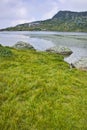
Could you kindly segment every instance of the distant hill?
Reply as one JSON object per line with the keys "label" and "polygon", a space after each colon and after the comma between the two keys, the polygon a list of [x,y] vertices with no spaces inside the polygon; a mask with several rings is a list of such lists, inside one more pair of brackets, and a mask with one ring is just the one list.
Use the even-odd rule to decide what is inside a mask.
{"label": "distant hill", "polygon": [[87,11],[85,12],[79,12],[65,11],[59,11],[55,16],[54,14],[53,19],[57,18],[58,19],[68,19],[66,20],[72,19],[73,21],[74,18],[85,17],[87,18]]}
{"label": "distant hill", "polygon": [[42,21],[37,21],[29,23],[20,24],[14,27],[4,28],[6,29],[1,29],[1,31],[6,31],[4,30],[11,31],[33,31],[31,30],[40,31],[74,31],[83,32],[87,32],[87,11],[83,12],[79,12],[65,11],[60,11],[56,14],[50,19]]}

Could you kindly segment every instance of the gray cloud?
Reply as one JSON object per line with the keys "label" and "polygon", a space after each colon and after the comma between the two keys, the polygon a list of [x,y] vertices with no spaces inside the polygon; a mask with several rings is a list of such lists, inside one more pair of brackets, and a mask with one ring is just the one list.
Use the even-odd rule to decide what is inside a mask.
{"label": "gray cloud", "polygon": [[60,10],[64,10],[81,11],[86,11],[87,5],[87,0],[0,0],[0,28],[11,26],[13,26],[17,24],[28,22],[39,20],[47,19],[52,17],[55,13],[58,13],[56,12]]}

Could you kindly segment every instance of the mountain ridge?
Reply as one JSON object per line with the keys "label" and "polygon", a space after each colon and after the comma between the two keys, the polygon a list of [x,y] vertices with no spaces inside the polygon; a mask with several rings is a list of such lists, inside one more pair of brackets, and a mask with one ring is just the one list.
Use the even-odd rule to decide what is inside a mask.
{"label": "mountain ridge", "polygon": [[66,11],[60,11],[56,13],[58,14],[56,14],[51,18],[55,18],[59,16],[61,17],[63,15],[64,16],[68,15],[68,16],[72,15],[77,16],[87,16],[87,11],[82,12],[78,12],[65,10]]}
{"label": "mountain ridge", "polygon": [[66,10],[67,11],[60,11],[58,12],[50,19],[45,20],[41,21],[37,21],[26,23],[16,25],[16,26],[3,29],[0,30],[1,31],[34,31],[32,30],[39,31],[74,31],[83,32],[87,32],[87,11],[79,12],[70,11]]}

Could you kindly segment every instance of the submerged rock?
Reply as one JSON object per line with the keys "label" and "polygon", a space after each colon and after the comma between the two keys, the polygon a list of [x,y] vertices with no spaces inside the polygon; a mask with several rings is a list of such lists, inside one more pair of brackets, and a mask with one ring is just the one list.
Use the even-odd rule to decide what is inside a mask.
{"label": "submerged rock", "polygon": [[18,41],[13,47],[17,49],[30,49],[35,50],[35,48],[31,45],[28,43],[22,41]]}
{"label": "submerged rock", "polygon": [[69,48],[61,46],[57,46],[50,48],[46,50],[46,51],[59,54],[64,55],[71,55],[73,53]]}
{"label": "submerged rock", "polygon": [[71,64],[71,66],[76,68],[79,69],[87,71],[87,57],[83,58],[80,59],[80,60],[76,62]]}

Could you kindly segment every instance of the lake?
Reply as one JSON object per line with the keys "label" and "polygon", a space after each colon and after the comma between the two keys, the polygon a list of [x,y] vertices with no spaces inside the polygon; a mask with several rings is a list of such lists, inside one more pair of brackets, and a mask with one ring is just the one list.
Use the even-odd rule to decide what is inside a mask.
{"label": "lake", "polygon": [[69,56],[64,58],[65,61],[69,63],[73,63],[80,59],[82,57],[87,57],[87,33],[66,32],[53,32],[47,31],[49,32],[45,31],[16,31],[12,32],[4,31],[5,32],[0,32],[0,44],[4,45],[5,46],[12,46],[18,41],[24,41],[29,43],[34,46],[37,50],[42,51],[43,51],[51,47],[56,46],[64,46],[69,48],[74,52]]}

